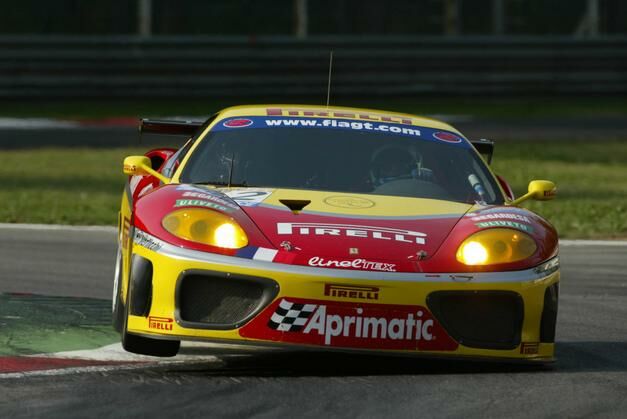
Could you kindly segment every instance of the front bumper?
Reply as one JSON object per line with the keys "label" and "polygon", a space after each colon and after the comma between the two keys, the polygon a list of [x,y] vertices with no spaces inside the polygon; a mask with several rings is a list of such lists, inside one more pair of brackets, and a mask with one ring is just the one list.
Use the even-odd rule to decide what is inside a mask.
{"label": "front bumper", "polygon": [[[150,278],[132,273],[131,311],[127,325],[128,332],[157,338],[264,344],[339,350],[380,351],[403,354],[547,361],[553,360],[557,288],[559,280],[559,262],[556,258],[534,269],[504,273],[424,274],[379,272],[316,268],[225,256],[178,248],[139,231],[141,241],[136,239],[132,247],[133,258],[151,264]],[[133,307],[133,301],[141,301],[142,307]],[[143,293],[150,298],[134,298]]]}

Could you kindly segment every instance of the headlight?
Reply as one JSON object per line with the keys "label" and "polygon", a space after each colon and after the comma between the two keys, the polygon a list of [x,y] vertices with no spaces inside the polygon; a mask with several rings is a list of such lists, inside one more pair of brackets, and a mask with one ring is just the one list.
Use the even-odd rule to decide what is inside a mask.
{"label": "headlight", "polygon": [[467,238],[460,246],[457,251],[456,257],[458,261],[466,265],[487,265],[513,262],[525,259],[533,255],[537,248],[535,241],[527,234],[516,230],[501,228],[495,228],[481,231],[474,234]]}
{"label": "headlight", "polygon": [[238,249],[244,247],[248,244],[248,239],[246,234],[233,218],[229,217],[217,212],[204,209],[194,208],[187,208],[174,211],[163,218],[162,223],[165,230],[178,237],[186,240],[218,247],[232,249]]}

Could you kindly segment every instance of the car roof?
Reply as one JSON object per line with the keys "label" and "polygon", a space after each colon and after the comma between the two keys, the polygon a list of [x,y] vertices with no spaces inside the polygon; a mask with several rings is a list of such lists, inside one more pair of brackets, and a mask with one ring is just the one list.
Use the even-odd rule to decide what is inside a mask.
{"label": "car roof", "polygon": [[284,104],[262,104],[260,105],[245,105],[229,107],[219,112],[218,119],[246,116],[273,116],[326,118],[353,119],[366,122],[394,123],[439,129],[450,131],[462,135],[457,129],[446,123],[435,119],[409,114],[383,110],[336,106]]}

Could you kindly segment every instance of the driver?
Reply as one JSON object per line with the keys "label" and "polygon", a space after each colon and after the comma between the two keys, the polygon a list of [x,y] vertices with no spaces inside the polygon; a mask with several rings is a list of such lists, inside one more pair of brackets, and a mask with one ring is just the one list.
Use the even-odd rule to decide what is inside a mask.
{"label": "driver", "polygon": [[370,175],[372,184],[375,188],[389,182],[405,179],[409,179],[432,180],[432,170],[421,167],[422,157],[417,153],[413,153],[405,148],[397,146],[386,146],[375,151],[372,157]]}

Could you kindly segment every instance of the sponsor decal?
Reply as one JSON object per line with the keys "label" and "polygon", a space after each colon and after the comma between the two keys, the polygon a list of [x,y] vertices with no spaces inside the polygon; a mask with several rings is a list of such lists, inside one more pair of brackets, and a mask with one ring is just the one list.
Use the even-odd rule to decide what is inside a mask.
{"label": "sponsor decal", "polygon": [[360,209],[373,207],[375,204],[374,202],[368,199],[356,197],[346,196],[332,196],[324,199],[324,202],[329,205],[336,207],[354,209]]}
{"label": "sponsor decal", "polygon": [[251,207],[258,205],[266,199],[272,192],[267,190],[264,190],[248,188],[249,189],[241,189],[229,191],[226,191],[225,194],[236,202],[241,206]]}
{"label": "sponsor decal", "polygon": [[532,223],[528,216],[512,213],[499,212],[501,213],[491,213],[477,216],[473,216],[471,219],[476,222],[493,220],[502,219],[512,220],[519,221],[527,223]]}
{"label": "sponsor decal", "polygon": [[369,261],[364,259],[342,260],[325,259],[317,256],[309,259],[308,264],[315,267],[338,268],[348,268],[366,270],[396,272],[396,264]]}
{"label": "sponsor decal", "polygon": [[454,274],[450,274],[449,277],[452,280],[456,282],[466,282],[470,281],[474,279],[474,276],[470,275],[464,275]]}
{"label": "sponsor decal", "polygon": [[294,116],[317,117],[326,117],[339,118],[358,119],[383,122],[397,123],[407,125],[415,125],[411,118],[402,116],[361,112],[322,110],[315,110],[292,108],[267,108],[266,112],[268,116]]}
{"label": "sponsor decal", "polygon": [[320,111],[311,111],[307,110],[302,112],[292,112],[270,111],[268,116],[248,116],[237,119],[248,122],[237,123],[237,127],[224,124],[235,124],[236,119],[230,119],[212,127],[212,131],[224,131],[236,128],[248,127],[250,129],[278,129],[282,128],[297,129],[324,129],[358,131],[409,137],[419,140],[438,142],[443,141],[464,148],[472,148],[471,144],[464,141],[462,137],[455,134],[428,127],[420,126],[413,123],[411,119],[391,116],[377,116],[373,114],[366,114],[350,112]]}
{"label": "sponsor decal", "polygon": [[421,137],[421,130],[414,128],[409,128],[404,126],[385,124],[375,124],[368,122],[327,119],[314,119],[292,118],[277,118],[275,119],[266,119],[265,122],[266,127],[287,127],[318,128],[344,129],[362,131],[369,131],[388,132],[400,135]]}
{"label": "sponsor decal", "polygon": [[226,121],[221,124],[225,127],[230,128],[241,128],[250,126],[254,123],[251,119],[243,118],[234,118],[236,119],[231,119]]}
{"label": "sponsor decal", "polygon": [[225,212],[231,212],[232,209],[222,205],[212,202],[206,200],[192,199],[177,199],[173,207],[201,207],[214,209],[219,210]]}
{"label": "sponsor decal", "polygon": [[250,246],[246,246],[236,252],[236,256],[239,257],[270,262],[272,262],[277,254],[279,250],[274,249],[259,247]]}
{"label": "sponsor decal", "polygon": [[393,349],[447,351],[455,350],[458,346],[424,307],[415,305],[394,305],[357,302],[342,302],[288,298],[280,298],[252,321],[239,330],[241,336],[269,340],[337,347],[380,349]]}
{"label": "sponsor decal", "polygon": [[134,243],[141,246],[153,251],[158,251],[163,246],[162,242],[149,236],[140,230],[136,229],[134,236]]}
{"label": "sponsor decal", "polygon": [[154,329],[164,331],[171,331],[173,327],[173,322],[174,322],[172,318],[152,316],[148,316],[149,325],[148,325],[149,329]]}
{"label": "sponsor decal", "polygon": [[211,201],[234,210],[240,208],[236,204],[231,201],[210,193],[199,192],[193,191],[187,191],[182,194],[182,197],[187,198],[194,198],[206,200]]}
{"label": "sponsor decal", "polygon": [[520,347],[520,352],[521,354],[530,355],[538,354],[539,350],[539,342],[523,342]]}
{"label": "sponsor decal", "polygon": [[517,222],[513,221],[499,220],[495,220],[493,221],[489,221],[476,223],[475,225],[480,228],[499,227],[508,227],[517,229],[525,232],[532,233],[533,229],[531,226]]}
{"label": "sponsor decal", "polygon": [[359,250],[360,249],[351,247],[350,249],[349,247],[349,254],[352,255],[357,255],[359,254]]}
{"label": "sponsor decal", "polygon": [[549,191],[544,191],[544,197],[548,197],[555,196],[557,193],[557,189],[555,188]]}
{"label": "sponsor decal", "polygon": [[439,131],[433,134],[434,138],[438,139],[438,140],[450,143],[458,143],[462,142],[462,138],[455,134],[449,132]]}
{"label": "sponsor decal", "polygon": [[379,287],[369,286],[365,286],[342,284],[325,283],[324,290],[324,295],[337,298],[342,298],[366,300],[379,300]]}
{"label": "sponsor decal", "polygon": [[136,165],[124,164],[123,167],[123,171],[126,172],[135,173],[137,169]]}
{"label": "sponsor decal", "polygon": [[493,207],[489,208],[483,209],[477,212],[465,214],[468,216],[473,217],[479,215],[497,213],[501,213],[505,211],[509,214],[511,213],[518,214],[526,216],[533,216],[533,213],[530,213],[530,211],[521,208],[509,207],[505,210],[505,209],[501,207]]}
{"label": "sponsor decal", "polygon": [[355,237],[356,238],[367,238],[408,243],[415,244],[425,244],[427,234],[408,230],[371,226],[318,223],[277,223],[277,233],[281,235],[291,235],[296,234],[303,235]]}

